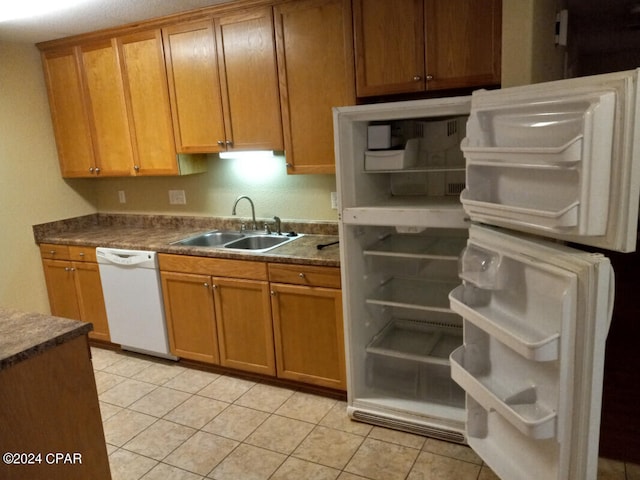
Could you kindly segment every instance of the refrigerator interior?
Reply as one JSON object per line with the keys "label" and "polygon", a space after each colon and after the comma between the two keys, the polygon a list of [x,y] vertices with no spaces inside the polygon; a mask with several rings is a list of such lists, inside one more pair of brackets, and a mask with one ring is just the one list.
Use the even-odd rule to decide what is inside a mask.
{"label": "refrigerator interior", "polygon": [[458,285],[458,257],[466,242],[468,228],[459,199],[465,180],[465,161],[459,145],[464,137],[470,104],[469,96],[425,101],[338,108],[334,110],[340,217],[341,252],[348,375],[349,414],[355,419],[464,443],[464,392],[451,378],[449,354],[462,344],[462,319],[449,308],[448,292]]}
{"label": "refrigerator interior", "polygon": [[[465,229],[427,229],[419,233],[399,233],[395,227],[350,225],[344,227],[342,241],[350,263],[347,272],[348,290],[349,386],[350,406],[371,413],[381,413],[377,421],[371,416],[372,423],[384,423],[385,414],[404,417],[407,422],[430,424],[437,436],[460,442],[464,439],[447,434],[447,429],[462,431],[464,418],[464,392],[451,378],[449,354],[462,344],[462,319],[449,307],[448,294],[458,283],[458,256],[466,241],[467,233]],[[407,425],[393,425],[406,430]],[[438,436],[438,427],[444,428]],[[356,413],[355,418],[364,419]]]}

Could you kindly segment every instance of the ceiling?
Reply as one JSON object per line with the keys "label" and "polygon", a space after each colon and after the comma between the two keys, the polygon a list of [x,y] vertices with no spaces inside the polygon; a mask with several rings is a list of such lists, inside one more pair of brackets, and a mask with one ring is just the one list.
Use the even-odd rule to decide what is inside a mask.
{"label": "ceiling", "polygon": [[[84,0],[83,3],[52,13],[41,14],[32,18],[0,22],[0,40],[31,43],[35,43],[122,25],[130,23],[226,2],[231,0]],[[1,1],[26,1],[24,0],[0,0]]]}

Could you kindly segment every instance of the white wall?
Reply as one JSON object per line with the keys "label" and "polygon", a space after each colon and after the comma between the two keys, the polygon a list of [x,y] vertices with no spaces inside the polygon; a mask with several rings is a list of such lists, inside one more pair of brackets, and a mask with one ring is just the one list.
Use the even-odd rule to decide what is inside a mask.
{"label": "white wall", "polygon": [[[240,195],[249,195],[254,202],[257,217],[268,218],[278,214],[283,220],[310,220],[337,221],[337,210],[331,209],[330,194],[337,189],[335,175],[287,175],[284,157],[237,159],[221,159],[211,154],[208,159],[208,169],[207,173],[178,177],[102,178],[94,182],[98,198],[98,207],[101,212],[154,213],[221,217],[230,216],[234,200]],[[173,189],[185,190],[187,205],[170,205],[168,191]],[[238,215],[247,216],[249,211],[248,204],[238,207]],[[118,203],[119,190],[125,191],[126,204]]]}
{"label": "white wall", "polygon": [[32,225],[59,219],[95,212],[95,195],[86,185],[78,184],[73,188],[60,177],[56,151],[39,53],[34,45],[16,44],[0,41],[0,273],[0,305],[28,311],[49,312],[49,308],[38,248],[33,240]]}

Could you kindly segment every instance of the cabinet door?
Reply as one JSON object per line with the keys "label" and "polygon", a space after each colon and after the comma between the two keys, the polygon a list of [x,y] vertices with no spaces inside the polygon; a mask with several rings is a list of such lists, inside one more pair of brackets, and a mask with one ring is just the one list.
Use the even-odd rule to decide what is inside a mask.
{"label": "cabinet door", "polygon": [[82,320],[93,324],[93,331],[89,332],[89,337],[100,340],[110,341],[110,336],[98,264],[90,262],[72,262],[72,267],[74,271],[75,288],[77,293],[80,316]]}
{"label": "cabinet door", "polygon": [[211,282],[209,276],[167,272],[161,272],[165,312],[171,352],[176,356],[209,363],[219,363],[218,345],[214,314],[213,297],[211,293]]}
{"label": "cabinet door", "polygon": [[225,151],[224,141],[225,135],[214,28],[211,21],[175,25],[163,29],[165,53],[175,135],[176,148],[180,153],[203,152],[216,152]]}
{"label": "cabinet door", "polygon": [[88,177],[93,175],[95,164],[89,125],[76,51],[73,47],[62,50],[43,53],[43,63],[46,82],[62,177]]}
{"label": "cabinet door", "polygon": [[47,288],[50,307],[52,315],[78,320],[81,320],[80,310],[77,298],[74,274],[71,262],[57,260],[43,259],[43,267]]}
{"label": "cabinet door", "polygon": [[427,47],[426,56],[428,80],[427,89],[444,89],[501,84],[501,0],[425,0],[425,8]]}
{"label": "cabinet door", "polygon": [[425,91],[424,9],[423,0],[353,0],[353,6],[357,92],[357,97]]}
{"label": "cabinet door", "polygon": [[304,0],[281,4],[274,7],[280,93],[288,173],[335,173],[332,107],[355,104],[352,21],[350,2],[346,0]]}
{"label": "cabinet door", "polygon": [[92,137],[94,141],[96,160],[96,174],[103,176],[128,176],[133,168],[133,154],[121,75],[116,53],[111,41],[107,40],[96,44],[80,46],[83,76],[86,87],[92,126]]}
{"label": "cabinet door", "polygon": [[220,61],[220,78],[222,85],[226,132],[227,150],[283,150],[282,122],[281,118],[272,12],[271,7],[256,10],[222,17],[215,20],[218,50]]}
{"label": "cabinet door", "polygon": [[217,326],[218,330],[221,365],[228,367],[270,375],[275,375],[275,360],[269,289],[268,282],[221,278],[213,277],[213,286]]}
{"label": "cabinet door", "polygon": [[166,74],[160,30],[151,30],[116,38],[124,81],[125,97],[127,102],[129,118],[134,140],[134,170],[136,174],[147,175],[166,175],[179,173],[177,163]]}
{"label": "cabinet door", "polygon": [[278,377],[344,390],[346,386],[345,362],[341,291],[334,289],[277,284],[271,284],[272,295],[272,308],[276,348],[277,370]]}

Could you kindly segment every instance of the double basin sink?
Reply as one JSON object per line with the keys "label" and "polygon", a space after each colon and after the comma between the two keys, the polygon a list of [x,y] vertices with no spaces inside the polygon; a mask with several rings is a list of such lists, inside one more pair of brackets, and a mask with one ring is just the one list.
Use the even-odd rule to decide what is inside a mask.
{"label": "double basin sink", "polygon": [[219,248],[249,251],[259,253],[268,251],[276,247],[290,242],[302,236],[301,234],[290,234],[284,235],[261,232],[243,231],[244,232],[232,231],[222,231],[216,230],[185,238],[171,244],[173,245],[190,246]]}

